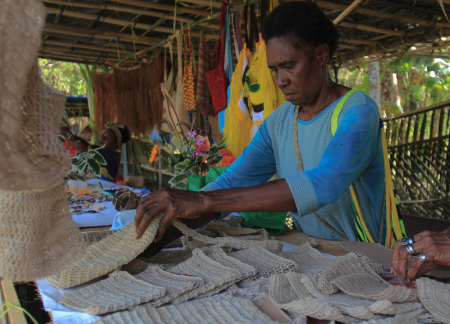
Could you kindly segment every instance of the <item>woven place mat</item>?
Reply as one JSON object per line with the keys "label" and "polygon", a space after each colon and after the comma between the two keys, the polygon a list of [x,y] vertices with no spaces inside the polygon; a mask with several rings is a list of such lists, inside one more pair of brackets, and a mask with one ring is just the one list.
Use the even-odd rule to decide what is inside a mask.
{"label": "woven place mat", "polygon": [[195,249],[191,258],[170,269],[169,271],[180,274],[190,275],[204,279],[204,285],[186,293],[173,300],[172,303],[177,304],[197,297],[209,293],[218,293],[217,289],[222,287],[226,284],[232,284],[238,281],[241,276],[237,270],[224,266],[209,258],[199,249]]}
{"label": "woven place mat", "polygon": [[162,297],[156,300],[151,301],[148,305],[155,307],[157,307],[170,302],[181,295],[192,290],[200,287],[204,285],[204,280],[200,278],[192,276],[187,276],[170,273],[162,270],[159,267],[151,266],[143,272],[134,277],[138,279],[156,286],[164,287],[167,293]]}
{"label": "woven place mat", "polygon": [[71,288],[89,281],[109,273],[123,265],[133,260],[151,244],[157,232],[162,215],[153,221],[144,233],[142,237],[138,240],[134,238],[135,233],[134,224],[132,223],[121,229],[97,243],[90,245],[86,250],[85,255],[60,273],[46,278],[49,283],[58,288],[63,289]]}
{"label": "woven place mat", "polygon": [[190,302],[177,305],[170,305],[158,308],[147,307],[147,305],[138,306],[137,310],[117,313],[103,318],[95,322],[95,324],[123,324],[138,323],[155,324],[166,323],[189,324],[240,324],[244,323],[251,324],[277,324],[266,315],[259,310],[250,300],[236,297],[214,296],[215,297]]}
{"label": "woven place mat", "polygon": [[96,315],[127,309],[143,303],[163,297],[166,292],[165,288],[156,286],[148,283],[142,280],[139,280],[126,272],[121,271],[113,274],[111,277],[88,286],[70,294],[64,294],[60,303],[70,308],[83,312]]}

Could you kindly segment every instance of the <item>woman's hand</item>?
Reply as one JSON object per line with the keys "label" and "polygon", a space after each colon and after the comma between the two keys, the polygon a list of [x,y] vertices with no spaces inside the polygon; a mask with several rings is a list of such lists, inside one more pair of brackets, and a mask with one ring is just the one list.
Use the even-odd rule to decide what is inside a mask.
{"label": "woman's hand", "polygon": [[135,225],[136,233],[135,238],[139,239],[153,220],[160,215],[165,214],[160,223],[159,229],[154,241],[158,242],[174,218],[191,219],[200,217],[205,210],[201,196],[201,193],[197,192],[183,190],[163,188],[143,198],[138,206],[135,219]]}
{"label": "woman's hand", "polygon": [[[440,266],[450,267],[450,231],[448,230],[441,233],[436,232],[425,231],[413,236],[415,243],[411,245],[416,253],[420,253],[425,255],[424,261],[417,257],[412,257],[408,252],[405,246],[402,245],[400,241],[395,242],[392,263],[392,268],[391,272],[401,276],[401,278],[412,280],[417,277],[425,274],[431,270]],[[408,259],[412,259],[409,266],[408,265]]]}

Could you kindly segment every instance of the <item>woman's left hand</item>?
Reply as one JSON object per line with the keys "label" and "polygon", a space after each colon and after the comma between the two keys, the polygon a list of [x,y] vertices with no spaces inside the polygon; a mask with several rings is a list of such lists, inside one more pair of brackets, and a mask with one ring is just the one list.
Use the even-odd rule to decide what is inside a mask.
{"label": "woman's left hand", "polygon": [[[435,232],[425,231],[413,236],[415,242],[412,246],[415,252],[425,255],[425,261],[417,257],[412,257],[405,247],[398,240],[394,246],[394,252],[392,262],[392,272],[400,276],[405,279],[412,280],[417,277],[425,274],[435,268],[442,266],[450,267],[450,235],[445,232]],[[411,259],[410,265],[408,267],[408,260]]]}
{"label": "woman's left hand", "polygon": [[201,197],[201,193],[197,192],[183,190],[163,188],[143,198],[138,206],[135,219],[135,227],[136,231],[135,238],[139,239],[143,234],[147,228],[156,217],[164,213],[164,215],[160,223],[159,229],[154,241],[156,242],[161,239],[166,229],[171,223],[174,218],[190,219],[200,217],[205,210]]}

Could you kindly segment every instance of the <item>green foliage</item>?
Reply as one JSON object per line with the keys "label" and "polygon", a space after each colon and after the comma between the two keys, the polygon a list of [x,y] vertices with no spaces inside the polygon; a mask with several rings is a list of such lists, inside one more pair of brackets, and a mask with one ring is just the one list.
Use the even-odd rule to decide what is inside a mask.
{"label": "green foliage", "polygon": [[70,96],[86,96],[86,84],[78,64],[66,62],[56,61],[45,59],[39,59],[39,64],[41,68],[43,79],[54,88]]}

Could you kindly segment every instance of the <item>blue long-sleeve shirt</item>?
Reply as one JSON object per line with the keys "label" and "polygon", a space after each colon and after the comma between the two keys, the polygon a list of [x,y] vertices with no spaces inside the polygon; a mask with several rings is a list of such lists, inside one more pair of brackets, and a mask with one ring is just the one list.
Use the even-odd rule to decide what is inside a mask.
{"label": "blue long-sleeve shirt", "polygon": [[380,130],[379,111],[374,101],[362,92],[356,92],[346,100],[338,120],[338,129],[333,137],[331,133],[331,117],[339,99],[310,121],[302,121],[297,118],[299,147],[301,153],[304,171],[299,173],[294,147],[293,121],[295,106],[289,102],[284,103],[264,121],[251,143],[221,177],[206,186],[203,190],[207,191],[212,190],[251,186],[267,182],[276,172],[280,178],[285,178],[294,197],[297,210],[291,212],[296,229],[318,238],[339,240],[340,236],[333,232],[317,219],[313,212],[317,213],[326,223],[350,240],[358,240],[354,221],[349,186],[354,184],[367,227],[375,241],[378,241],[382,211],[385,183],[383,157]]}

